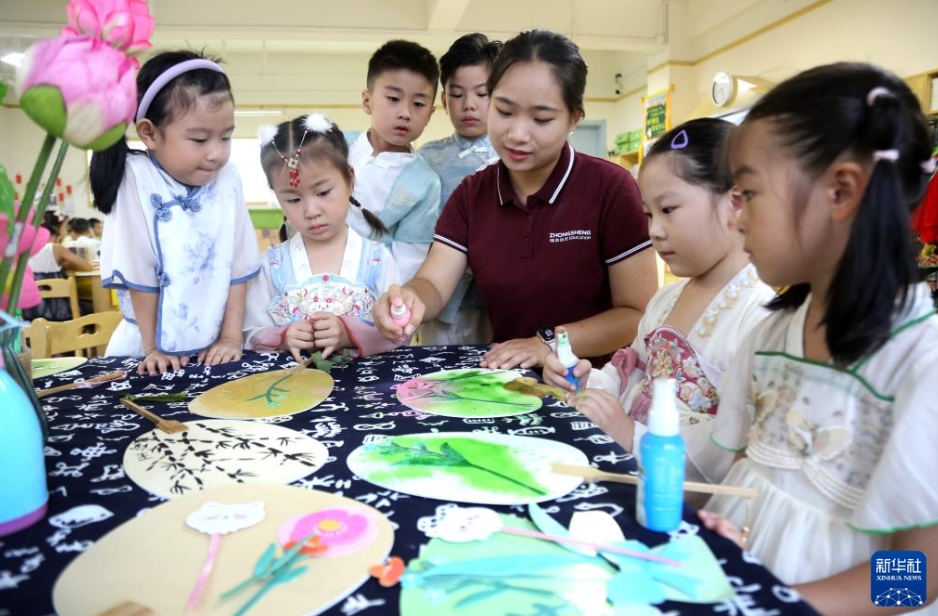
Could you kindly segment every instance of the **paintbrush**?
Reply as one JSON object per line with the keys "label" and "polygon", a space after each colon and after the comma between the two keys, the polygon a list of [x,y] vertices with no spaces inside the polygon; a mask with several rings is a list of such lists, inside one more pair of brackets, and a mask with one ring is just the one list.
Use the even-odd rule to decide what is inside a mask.
{"label": "paintbrush", "polygon": [[535,379],[531,377],[518,377],[504,384],[503,387],[508,391],[534,396],[542,399],[549,396],[554,398],[560,401],[564,401],[566,393],[559,388],[540,383]]}
{"label": "paintbrush", "polygon": [[165,419],[143,407],[127,399],[122,399],[121,404],[126,407],[154,423],[157,429],[170,434],[182,432],[188,429],[188,426],[176,420],[171,420]]}
{"label": "paintbrush", "polygon": [[[606,472],[590,467],[565,464],[555,464],[552,468],[552,472],[558,474],[581,477],[591,482],[606,481],[637,485],[638,477],[634,475]],[[698,482],[684,482],[684,490],[690,492],[714,494],[743,497],[753,499],[759,494],[755,489],[746,487],[718,485]]]}
{"label": "paintbrush", "polygon": [[58,393],[78,388],[91,387],[87,384],[96,384],[119,379],[126,377],[126,372],[122,370],[107,373],[85,380],[80,380],[64,385],[42,390],[36,392],[37,397],[41,398]]}

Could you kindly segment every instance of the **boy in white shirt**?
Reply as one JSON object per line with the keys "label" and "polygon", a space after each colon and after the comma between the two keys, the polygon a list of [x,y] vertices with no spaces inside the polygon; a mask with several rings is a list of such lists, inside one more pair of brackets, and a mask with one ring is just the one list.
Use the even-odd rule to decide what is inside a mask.
{"label": "boy in white shirt", "polygon": [[[391,233],[378,239],[389,246],[404,281],[410,280],[423,262],[433,241],[434,228],[440,211],[440,179],[412,147],[412,142],[421,136],[432,114],[439,70],[433,53],[416,43],[402,40],[392,40],[381,46],[372,56],[369,62],[366,90],[362,92],[362,107],[371,118],[371,129],[354,137],[349,135],[349,161],[355,172],[354,196],[361,204],[379,217]],[[351,208],[348,219],[350,226],[365,237],[371,237],[371,230],[357,208]]]}

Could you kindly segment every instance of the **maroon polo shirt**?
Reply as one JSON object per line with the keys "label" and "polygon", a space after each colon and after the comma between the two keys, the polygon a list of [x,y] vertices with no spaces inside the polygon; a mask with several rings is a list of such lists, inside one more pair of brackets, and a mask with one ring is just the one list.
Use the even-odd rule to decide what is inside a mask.
{"label": "maroon polo shirt", "polygon": [[436,227],[435,240],[465,253],[486,302],[496,342],[533,336],[538,328],[579,321],[612,308],[608,267],[651,245],[637,184],[628,172],[611,162],[577,152],[568,143],[545,185],[520,206],[508,177],[508,170],[501,161],[467,177],[455,190],[443,210]]}

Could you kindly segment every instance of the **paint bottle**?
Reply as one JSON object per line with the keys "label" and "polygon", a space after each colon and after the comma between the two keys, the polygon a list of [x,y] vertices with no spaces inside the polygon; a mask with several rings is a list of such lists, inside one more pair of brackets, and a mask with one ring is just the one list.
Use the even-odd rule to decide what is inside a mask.
{"label": "paint bottle", "polygon": [[573,353],[565,327],[560,326],[556,328],[556,353],[558,358],[561,363],[567,370],[566,380],[574,386],[574,391],[579,391],[579,383],[573,373],[578,361],[577,356]]}
{"label": "paint bottle", "polygon": [[408,307],[404,304],[396,305],[392,304],[390,310],[391,317],[393,322],[400,327],[404,327],[409,323],[411,314]]}
{"label": "paint bottle", "polygon": [[676,402],[675,380],[659,378],[654,380],[651,406],[649,411],[648,430],[642,437],[639,445],[640,459],[636,507],[636,515],[638,522],[648,529],[659,532],[675,531],[681,523],[683,506],[683,488],[685,472],[685,443],[680,434],[680,425]]}

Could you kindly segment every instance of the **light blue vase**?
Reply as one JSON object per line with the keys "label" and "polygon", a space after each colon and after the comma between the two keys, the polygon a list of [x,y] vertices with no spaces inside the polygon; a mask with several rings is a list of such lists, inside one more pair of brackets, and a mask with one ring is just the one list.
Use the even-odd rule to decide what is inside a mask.
{"label": "light blue vase", "polygon": [[[31,525],[45,516],[48,500],[44,454],[44,440],[41,425],[32,402],[17,382],[10,376],[3,362],[4,353],[0,357],[0,536],[11,534]],[[9,331],[18,329],[19,324],[0,310],[0,340],[9,340]]]}

